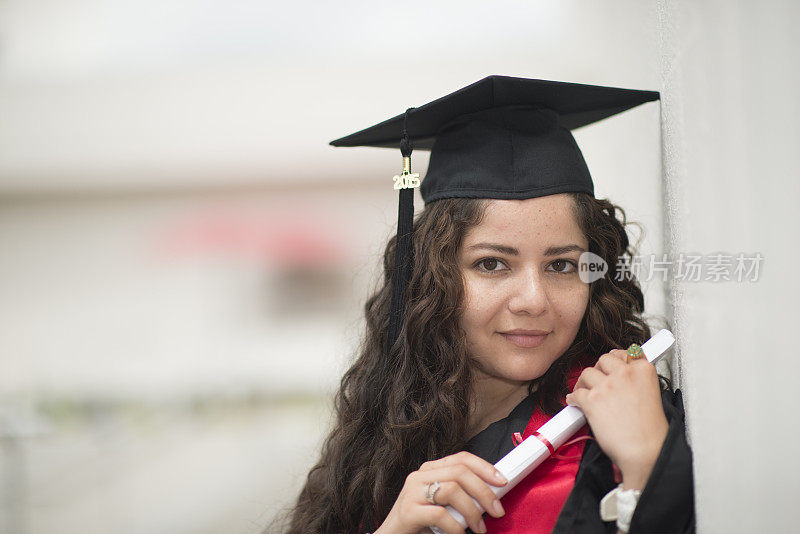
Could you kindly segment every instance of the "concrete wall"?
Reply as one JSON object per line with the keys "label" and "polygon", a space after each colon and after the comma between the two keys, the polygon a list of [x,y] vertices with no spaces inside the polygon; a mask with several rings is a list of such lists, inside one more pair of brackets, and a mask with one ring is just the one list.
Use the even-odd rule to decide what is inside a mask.
{"label": "concrete wall", "polygon": [[800,184],[794,153],[800,145],[798,90],[800,83],[800,44],[796,32],[800,9],[796,2],[658,2],[655,30],[660,37],[659,65],[663,94],[663,138],[669,248],[673,252],[761,253],[764,262],[757,283],[713,282],[674,284],[671,292],[696,470],[696,497],[700,532],[787,532],[796,529],[795,504],[800,496],[800,468],[791,447],[800,434],[795,378],[796,351],[793,340],[800,314],[793,301],[800,293],[800,280],[796,273],[800,240],[800,217],[796,208]]}

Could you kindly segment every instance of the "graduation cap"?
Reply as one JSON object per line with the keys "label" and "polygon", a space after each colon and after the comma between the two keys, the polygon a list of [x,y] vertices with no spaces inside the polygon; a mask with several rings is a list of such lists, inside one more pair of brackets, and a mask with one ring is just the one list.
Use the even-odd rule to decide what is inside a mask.
{"label": "graduation cap", "polygon": [[[403,171],[394,177],[394,188],[400,190],[398,224],[390,319],[385,348],[387,355],[397,339],[400,330],[404,297],[412,271],[411,244],[413,224],[413,188],[420,187],[423,200],[427,203],[446,198],[524,199],[568,192],[584,192],[594,196],[593,184],[584,158],[570,131],[659,98],[659,92],[500,76],[489,76],[464,88],[417,108],[409,108],[405,113],[330,143],[338,147],[366,146],[400,148],[403,159]],[[432,150],[425,180],[411,172],[410,159],[413,148]]]}

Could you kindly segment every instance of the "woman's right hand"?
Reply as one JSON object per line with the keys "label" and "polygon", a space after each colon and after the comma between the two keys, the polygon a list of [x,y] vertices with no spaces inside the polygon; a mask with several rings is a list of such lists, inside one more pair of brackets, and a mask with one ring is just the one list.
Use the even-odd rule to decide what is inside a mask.
{"label": "woman's right hand", "polygon": [[[508,482],[491,464],[471,453],[464,451],[436,460],[423,463],[419,469],[409,474],[399,495],[387,517],[375,534],[430,534],[429,526],[436,526],[448,534],[464,534],[465,531],[444,507],[450,505],[464,516],[469,527],[476,533],[485,533],[486,529],[481,512],[471,498],[475,498],[491,516],[500,517],[505,514],[499,501],[489,486],[503,486]],[[440,486],[434,497],[435,504],[430,504],[426,499],[426,489],[429,483],[439,482]]]}

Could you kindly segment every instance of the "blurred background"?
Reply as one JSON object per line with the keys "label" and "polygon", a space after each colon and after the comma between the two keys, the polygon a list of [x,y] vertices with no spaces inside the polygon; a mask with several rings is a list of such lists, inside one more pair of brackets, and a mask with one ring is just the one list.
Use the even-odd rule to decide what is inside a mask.
{"label": "blurred background", "polygon": [[[331,397],[360,340],[362,305],[380,277],[377,267],[397,214],[391,176],[400,170],[400,153],[382,149],[332,149],[327,143],[494,74],[662,91],[662,102],[647,104],[575,132],[597,186],[597,197],[609,197],[644,227],[641,254],[763,254],[761,277],[752,283],[642,281],[653,326],[671,325],[679,340],[668,366],[687,403],[689,437],[695,452],[696,499],[700,532],[789,531],[800,478],[796,459],[765,455],[771,444],[800,437],[793,378],[795,352],[783,345],[800,318],[791,298],[800,294],[796,268],[800,221],[795,205],[800,189],[793,155],[798,145],[798,4],[789,2],[649,1],[347,2],[223,2],[219,0],[0,0],[0,534],[113,532],[128,533],[260,533],[296,496],[330,426]],[[415,151],[413,169],[424,174],[428,155]],[[755,511],[746,518],[727,512],[739,506]]]}

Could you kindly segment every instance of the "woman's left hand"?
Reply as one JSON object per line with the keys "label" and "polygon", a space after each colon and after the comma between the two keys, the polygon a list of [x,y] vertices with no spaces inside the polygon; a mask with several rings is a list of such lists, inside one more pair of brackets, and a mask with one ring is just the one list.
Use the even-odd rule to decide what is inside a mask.
{"label": "woman's left hand", "polygon": [[655,367],[644,358],[625,363],[627,351],[617,349],[601,356],[595,366],[583,370],[572,393],[566,396],[567,403],[581,408],[600,447],[619,468],[622,473],[624,489],[643,489],[663,445],[669,426],[662,407],[659,381]]}

